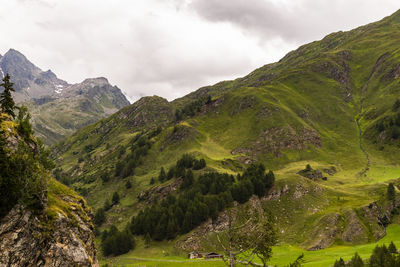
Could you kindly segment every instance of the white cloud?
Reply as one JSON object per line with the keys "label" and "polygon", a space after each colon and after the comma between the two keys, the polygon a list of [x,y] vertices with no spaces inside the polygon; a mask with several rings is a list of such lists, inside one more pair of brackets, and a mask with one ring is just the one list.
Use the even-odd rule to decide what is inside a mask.
{"label": "white cloud", "polygon": [[332,31],[345,30],[379,19],[396,11],[398,5],[396,1],[354,0],[318,0],[232,0],[228,1],[210,0],[108,0],[18,0],[0,0],[2,11],[0,18],[2,38],[0,38],[0,50],[5,52],[10,48],[14,48],[25,54],[32,62],[44,69],[51,68],[59,77],[71,82],[79,82],[88,77],[104,76],[125,91],[131,100],[137,100],[140,96],[156,94],[171,99],[181,96],[202,86],[244,75],[260,66],[277,60],[290,50],[303,43],[321,38]]}

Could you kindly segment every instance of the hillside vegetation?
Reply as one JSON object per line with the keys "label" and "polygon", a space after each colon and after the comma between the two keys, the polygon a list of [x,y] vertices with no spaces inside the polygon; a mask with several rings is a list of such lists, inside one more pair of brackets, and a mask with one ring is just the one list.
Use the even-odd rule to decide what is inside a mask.
{"label": "hillside vegetation", "polygon": [[[312,251],[323,249],[335,245],[353,245],[374,242],[385,236],[387,226],[396,221],[396,213],[400,202],[387,196],[388,183],[393,182],[396,193],[400,180],[399,154],[400,126],[399,118],[400,80],[400,11],[385,19],[347,32],[332,33],[321,40],[302,46],[275,63],[263,66],[244,77],[201,88],[185,97],[170,102],[158,96],[145,97],[109,117],[80,130],[54,147],[52,153],[59,166],[55,173],[56,177],[82,194],[96,210],[103,208],[106,201],[110,202],[99,231],[115,225],[121,230],[131,223],[131,218],[144,212],[145,207],[172,196],[177,197],[182,194],[179,182],[185,174],[160,179],[162,167],[167,173],[185,153],[198,160],[204,159],[206,167],[193,172],[195,182],[211,171],[234,176],[233,182],[240,182],[240,175],[254,163],[261,163],[275,174],[275,183],[266,195],[253,196],[246,204],[254,209],[267,210],[274,219],[280,245],[290,244]],[[182,231],[169,237],[177,251],[207,250],[213,237],[210,232],[224,231],[224,212],[222,208],[217,218],[206,220],[191,232]],[[140,229],[134,227],[133,233],[144,234]],[[119,198],[117,202],[111,201],[116,192]],[[146,239],[142,235],[138,244]],[[151,235],[156,240],[164,239]]]}

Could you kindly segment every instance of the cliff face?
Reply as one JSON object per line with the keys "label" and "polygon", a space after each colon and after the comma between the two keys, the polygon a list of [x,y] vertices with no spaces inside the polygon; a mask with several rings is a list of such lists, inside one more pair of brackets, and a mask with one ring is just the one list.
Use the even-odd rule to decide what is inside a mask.
{"label": "cliff face", "polygon": [[94,242],[93,227],[91,220],[91,211],[87,206],[83,198],[71,189],[63,185],[50,176],[50,171],[52,164],[47,158],[48,153],[40,143],[33,135],[29,122],[29,115],[25,118],[20,114],[18,120],[12,120],[8,114],[0,113],[0,248],[0,267],[7,266],[47,266],[51,267],[66,266],[98,266]]}
{"label": "cliff face", "polygon": [[54,218],[50,219],[46,213],[36,214],[30,210],[18,205],[13,208],[0,222],[0,266],[98,266],[96,255],[96,250],[94,244],[94,237],[92,233],[93,227],[85,213],[89,211],[82,200],[76,202],[73,198],[63,197],[64,204],[71,204],[71,213],[67,216],[61,211],[57,212]]}

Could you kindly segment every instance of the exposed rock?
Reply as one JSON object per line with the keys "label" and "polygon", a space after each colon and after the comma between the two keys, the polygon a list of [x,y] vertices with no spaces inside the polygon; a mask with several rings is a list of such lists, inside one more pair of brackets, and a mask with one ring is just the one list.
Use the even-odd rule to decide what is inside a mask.
{"label": "exposed rock", "polygon": [[295,190],[293,194],[293,198],[296,199],[298,199],[305,195],[309,193],[309,190],[308,189],[303,187],[301,184],[297,184]]}
{"label": "exposed rock", "polygon": [[[228,230],[229,218],[226,211],[220,213],[218,217],[214,220],[210,219],[203,223],[192,232],[185,238],[178,241],[174,246],[178,248],[187,251],[197,251],[201,249],[203,238],[207,236],[208,234],[213,232],[218,233]],[[261,201],[258,197],[254,196],[249,199],[248,205],[250,205],[250,215],[264,212],[264,209],[262,208]],[[238,212],[239,205],[236,201],[234,204],[235,208],[231,209],[231,215],[233,220],[235,220]],[[247,227],[251,227],[248,224]]]}
{"label": "exposed rock", "polygon": [[332,166],[331,167],[323,169],[324,172],[332,176],[333,175],[337,172],[336,167]]}
{"label": "exposed rock", "polygon": [[218,108],[223,104],[225,100],[224,96],[221,96],[214,100],[210,100],[212,101],[209,103],[207,103],[201,107],[201,109],[199,113],[199,115],[202,115],[208,113],[213,112],[217,114],[219,113]]}
{"label": "exposed rock", "polygon": [[235,149],[230,153],[234,155],[239,154],[243,154],[251,156],[257,156],[261,155],[265,153],[271,152],[278,156],[280,155],[282,150],[302,150],[307,149],[308,145],[313,145],[317,147],[322,147],[322,141],[320,136],[315,130],[308,128],[304,127],[298,130],[293,129],[292,127],[288,126],[289,127],[282,128],[276,127],[270,128],[260,133],[259,138],[254,142],[252,147],[240,147]]}
{"label": "exposed rock", "polygon": [[183,181],[181,178],[177,178],[171,183],[165,186],[157,186],[150,189],[146,191],[140,193],[138,196],[139,201],[144,202],[147,204],[151,204],[154,202],[165,198],[166,196],[175,191],[179,188]]}
{"label": "exposed rock", "polygon": [[384,80],[390,80],[397,79],[400,75],[400,63],[398,63],[393,66],[393,65],[389,67],[388,66],[389,70],[385,70],[386,72],[383,77]]}
{"label": "exposed rock", "polygon": [[285,186],[282,188],[278,188],[275,186],[271,189],[266,199],[269,200],[275,200],[279,199],[283,196],[289,193],[290,191],[289,187],[286,183]]}
{"label": "exposed rock", "polygon": [[347,226],[344,231],[342,235],[342,237],[343,241],[355,243],[359,243],[368,242],[368,236],[365,228],[358,217],[355,211],[351,210],[345,213],[345,217],[347,222],[346,224]]}
{"label": "exposed rock", "polygon": [[160,149],[160,151],[163,151],[166,147],[170,145],[179,144],[184,141],[191,137],[192,137],[198,134],[198,133],[194,128],[182,125],[178,125],[174,128],[173,132],[166,137],[163,143],[163,145]]}
{"label": "exposed rock", "polygon": [[323,216],[321,219],[320,219],[313,232],[305,243],[311,243],[311,245],[308,245],[308,250],[313,251],[322,249],[331,246],[335,240],[336,234],[338,231],[338,222],[341,215],[334,213]]}
{"label": "exposed rock", "polygon": [[310,165],[307,165],[305,169],[298,172],[297,174],[298,174],[311,180],[316,181],[320,179],[324,180],[326,181],[327,179],[328,178],[323,176],[321,171],[320,170],[316,170],[312,169]]}
{"label": "exposed rock", "polygon": [[343,61],[338,64],[330,61],[326,61],[321,63],[317,66],[317,70],[320,72],[324,72],[328,77],[333,79],[341,84],[345,86],[349,84],[350,80],[350,69],[348,65]]}
{"label": "exposed rock", "polygon": [[[83,203],[74,203],[82,211],[77,210],[72,213],[73,219],[65,216],[61,212],[57,213],[57,218],[48,221],[45,213],[37,214],[19,205],[15,206],[0,222],[0,266],[56,266],[98,266],[94,242],[93,227],[91,223],[85,219],[81,212],[87,209]],[[74,201],[70,199],[67,201]]]}
{"label": "exposed rock", "polygon": [[125,120],[127,126],[134,130],[138,130],[144,127],[149,128],[151,127],[165,125],[173,121],[174,117],[172,107],[166,99],[156,96],[150,97],[144,97],[139,100],[133,104],[123,109],[117,113],[116,118],[118,119]]}
{"label": "exposed rock", "polygon": [[268,106],[264,104],[264,105],[257,115],[259,117],[266,118],[270,117],[275,113],[280,111],[280,108],[278,107]]}
{"label": "exposed rock", "polygon": [[385,228],[389,222],[390,220],[390,211],[386,211],[380,207],[378,205],[376,202],[373,202],[368,205],[360,209],[360,215],[364,217],[368,220],[370,229],[375,238],[378,239],[382,238],[385,234]]}
{"label": "exposed rock", "polygon": [[252,108],[259,103],[259,100],[254,96],[246,96],[242,98],[236,103],[236,107],[235,105],[230,113],[230,116],[233,116],[247,109]]}

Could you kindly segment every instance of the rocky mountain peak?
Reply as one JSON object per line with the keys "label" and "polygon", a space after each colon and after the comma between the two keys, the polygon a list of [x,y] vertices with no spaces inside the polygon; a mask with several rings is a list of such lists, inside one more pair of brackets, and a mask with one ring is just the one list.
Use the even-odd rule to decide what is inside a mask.
{"label": "rocky mountain peak", "polygon": [[50,79],[57,79],[57,77],[50,69],[48,70],[47,71],[42,73],[42,76],[46,77]]}
{"label": "rocky mountain peak", "polygon": [[29,87],[29,81],[33,81],[35,77],[42,71],[32,63],[21,53],[14,49],[10,49],[1,59],[0,63],[0,67],[3,75],[7,73],[10,74],[12,82],[14,82],[14,86],[17,92],[25,88]]}
{"label": "rocky mountain peak", "polygon": [[93,86],[99,86],[108,85],[109,83],[108,79],[104,77],[99,77],[95,78],[88,78],[83,81],[82,84]]}

